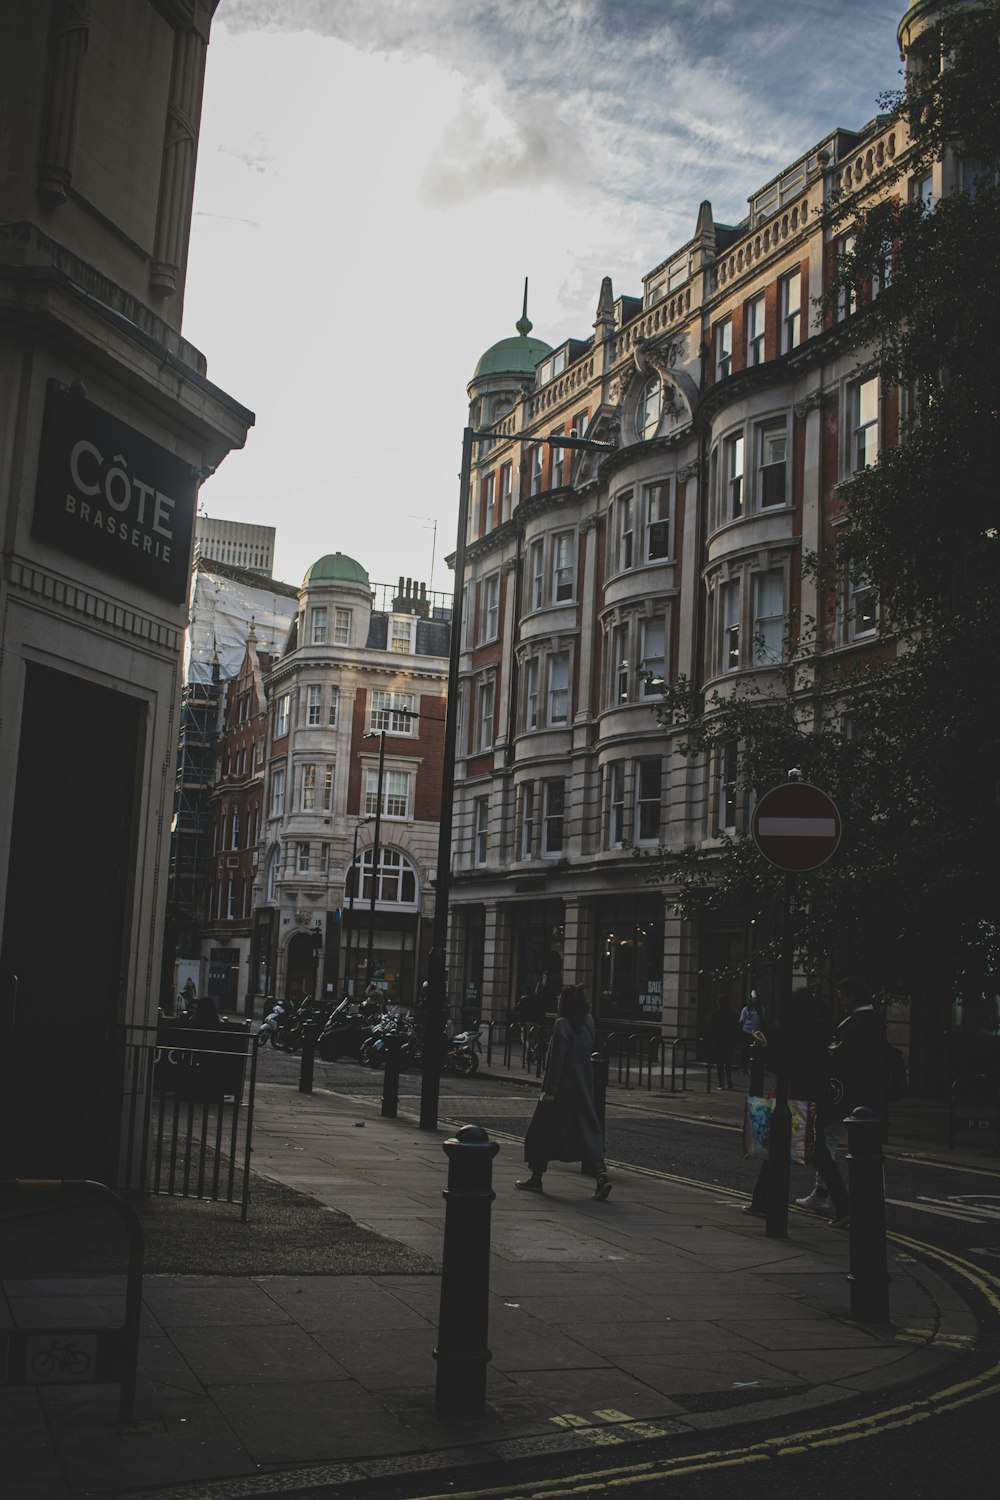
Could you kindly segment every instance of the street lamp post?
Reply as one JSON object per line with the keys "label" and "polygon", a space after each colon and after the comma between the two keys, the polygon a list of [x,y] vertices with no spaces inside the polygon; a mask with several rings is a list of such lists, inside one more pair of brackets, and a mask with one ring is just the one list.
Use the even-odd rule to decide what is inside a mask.
{"label": "street lamp post", "polygon": [[[446,1012],[447,960],[446,950],[451,876],[451,851],[457,730],[458,682],[460,665],[465,564],[473,444],[480,440],[496,440],[497,434],[466,427],[463,436],[458,525],[455,558],[455,577],[451,626],[448,681],[442,773],[442,799],[440,813],[432,944],[428,967],[428,991],[419,1126],[427,1131],[437,1129],[441,1063],[440,1040]],[[525,435],[524,440],[563,448],[613,450],[614,443],[571,436],[547,437]]]}
{"label": "street lamp post", "polygon": [[345,999],[349,995],[351,951],[354,937],[354,914],[355,896],[358,883],[357,861],[358,857],[358,837],[361,827],[371,821],[371,816],[366,816],[355,826],[353,838],[351,870],[351,886],[348,903],[348,929],[345,950]]}
{"label": "street lamp post", "polygon": [[[377,888],[377,876],[379,860],[385,753],[385,740],[386,732],[384,728],[378,732],[380,739],[377,784],[377,800],[374,821],[374,841],[372,851],[371,889],[367,942],[366,967],[366,988],[374,982],[374,940]],[[366,737],[374,737],[375,731],[370,731]]]}

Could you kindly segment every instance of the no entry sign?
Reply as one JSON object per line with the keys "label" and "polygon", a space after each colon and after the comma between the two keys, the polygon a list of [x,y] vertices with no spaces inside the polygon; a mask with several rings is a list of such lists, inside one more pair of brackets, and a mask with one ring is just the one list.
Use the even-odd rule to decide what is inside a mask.
{"label": "no entry sign", "polygon": [[773,789],[763,796],[754,810],[751,825],[752,836],[760,852],[777,867],[790,872],[808,871],[821,865],[835,852],[841,837],[841,819],[836,805],[824,791],[809,783],[789,782]]}

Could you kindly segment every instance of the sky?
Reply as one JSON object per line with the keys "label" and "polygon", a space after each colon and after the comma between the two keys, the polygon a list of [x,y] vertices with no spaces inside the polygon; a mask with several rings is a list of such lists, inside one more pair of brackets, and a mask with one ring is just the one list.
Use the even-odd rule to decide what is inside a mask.
{"label": "sky", "polygon": [[219,0],[208,55],[184,314],[184,334],[207,356],[209,378],[257,415],[244,450],[232,453],[201,489],[201,510],[211,517],[276,526],[275,577],[297,585],[316,558],[340,550],[362,563],[374,583],[393,583],[402,575],[451,594],[462,430],[468,418],[467,384],[483,351],[514,332],[527,276],[533,335],[551,344],[591,335],[602,277],[611,275],[615,294],[642,295],[642,277],[692,236],[701,200],[710,199],[717,222],[739,223],[751,194],[835,127],[857,128],[877,114],[880,94],[900,84],[896,29],[905,0],[455,0]]}

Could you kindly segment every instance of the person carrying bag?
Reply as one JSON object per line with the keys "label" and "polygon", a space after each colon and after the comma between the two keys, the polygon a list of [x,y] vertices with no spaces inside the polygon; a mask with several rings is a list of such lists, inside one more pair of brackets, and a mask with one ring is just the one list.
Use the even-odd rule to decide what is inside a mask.
{"label": "person carrying bag", "polygon": [[604,1202],[613,1188],[605,1168],[603,1131],[594,1105],[591,1056],[595,1046],[595,1025],[582,987],[565,986],[559,996],[557,1018],[548,1051],[541,1093],[525,1137],[524,1152],[531,1176],[516,1182],[516,1187],[523,1191],[542,1193],[544,1172],[551,1160],[577,1162],[596,1167],[597,1180],[593,1198]]}

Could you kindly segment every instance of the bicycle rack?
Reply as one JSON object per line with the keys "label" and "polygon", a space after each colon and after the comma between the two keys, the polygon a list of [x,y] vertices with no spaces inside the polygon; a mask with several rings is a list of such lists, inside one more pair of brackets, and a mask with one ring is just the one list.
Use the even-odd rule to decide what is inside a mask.
{"label": "bicycle rack", "polygon": [[85,1179],[16,1179],[0,1181],[0,1191],[57,1192],[70,1189],[103,1198],[125,1224],[129,1244],[124,1325],[119,1327],[61,1328],[19,1328],[0,1331],[0,1384],[12,1385],[65,1384],[116,1382],[120,1384],[119,1421],[125,1424],[134,1420],[145,1236],[133,1209],[105,1184]]}

